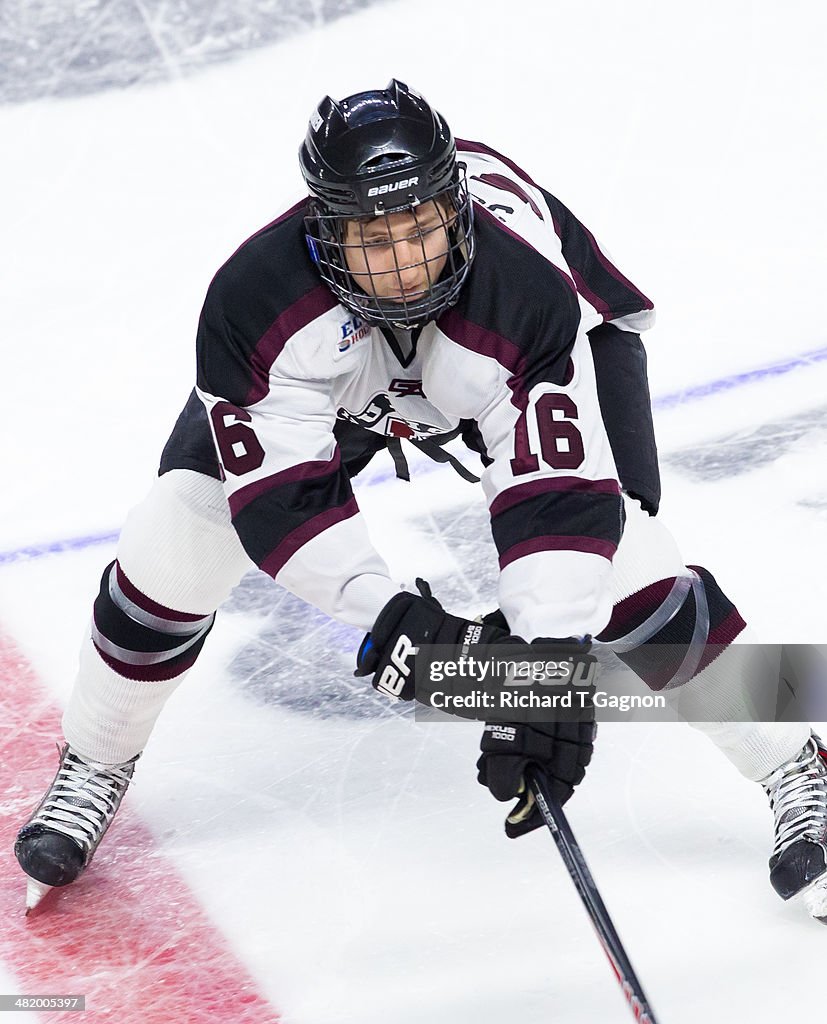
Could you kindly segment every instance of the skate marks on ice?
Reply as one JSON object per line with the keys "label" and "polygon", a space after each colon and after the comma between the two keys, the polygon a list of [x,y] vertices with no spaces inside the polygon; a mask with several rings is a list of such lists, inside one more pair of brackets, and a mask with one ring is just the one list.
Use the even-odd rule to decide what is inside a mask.
{"label": "skate marks on ice", "polygon": [[[3,884],[0,888],[0,961],[23,993],[69,993],[86,995],[85,1021],[117,1020],[121,1024],[168,1024],[172,1021],[232,1020],[248,1024],[277,1024],[279,1017],[205,913],[170,860],[158,849],[148,830],[132,818],[128,807],[116,819],[89,869],[73,885],[52,890],[28,917],[24,915],[26,879],[12,854],[15,834],[52,778],[58,762],[54,741],[61,736],[59,712],[16,647],[0,634],[0,714],[5,727],[0,742],[3,786],[0,792],[0,856]],[[68,1019],[64,1013],[39,1013],[42,1023]]]}
{"label": "skate marks on ice", "polygon": [[[800,447],[824,447],[827,442],[827,405],[760,424],[741,431],[723,435],[703,443],[668,453],[662,458],[662,462],[698,482],[725,480],[765,466],[793,452]],[[820,508],[827,506],[827,496],[814,502],[808,499],[799,503],[807,507]]]}
{"label": "skate marks on ice", "polygon": [[371,0],[233,0],[79,0],[73,4],[55,0],[6,0],[0,7],[0,102],[19,102],[45,97],[86,95],[110,87],[124,87],[171,79],[323,24],[376,2]]}
{"label": "skate marks on ice", "polygon": [[264,572],[252,571],[242,580],[222,607],[221,614],[244,615],[251,637],[233,657],[227,669],[228,676],[238,684],[240,691],[258,704],[282,707],[313,718],[390,718],[407,713],[407,706],[390,702],[373,690],[368,679],[354,678],[355,654],[362,637],[359,631],[335,622],[278,586]]}

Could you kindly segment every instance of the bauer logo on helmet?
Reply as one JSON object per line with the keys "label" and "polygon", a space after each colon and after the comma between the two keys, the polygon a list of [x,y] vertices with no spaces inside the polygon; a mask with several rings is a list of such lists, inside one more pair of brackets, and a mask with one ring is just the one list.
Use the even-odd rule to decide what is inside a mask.
{"label": "bauer logo on helmet", "polygon": [[410,187],[418,184],[419,180],[418,176],[399,180],[395,182],[384,184],[380,186],[374,186],[368,189],[367,196],[372,197],[396,191],[403,188]]}

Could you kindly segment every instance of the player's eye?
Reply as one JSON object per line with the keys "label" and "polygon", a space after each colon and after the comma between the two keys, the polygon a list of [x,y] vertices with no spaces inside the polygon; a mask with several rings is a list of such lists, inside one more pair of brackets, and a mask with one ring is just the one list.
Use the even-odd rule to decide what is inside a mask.
{"label": "player's eye", "polygon": [[424,234],[429,234],[439,230],[443,230],[449,226],[449,222],[437,218],[433,218],[420,224],[420,231]]}

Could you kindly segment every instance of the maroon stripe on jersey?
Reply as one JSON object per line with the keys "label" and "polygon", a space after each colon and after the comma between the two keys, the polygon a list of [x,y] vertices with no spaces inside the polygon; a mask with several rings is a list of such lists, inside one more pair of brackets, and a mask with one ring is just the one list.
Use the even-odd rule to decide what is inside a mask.
{"label": "maroon stripe on jersey", "polygon": [[503,336],[465,319],[455,308],[451,308],[439,318],[438,327],[450,340],[469,350],[492,358],[516,376],[520,376],[524,369],[524,357],[518,346]]}
{"label": "maroon stripe on jersey", "polygon": [[93,641],[97,653],[106,664],[122,677],[135,681],[151,683],[171,680],[191,668],[197,659],[203,644],[197,644],[182,657],[152,665],[139,666],[126,663],[102,651]]}
{"label": "maroon stripe on jersey", "polygon": [[528,183],[536,187],[538,187],[531,177],[515,163],[505,156],[493,149],[481,143],[467,140],[455,139],[457,150],[493,156],[511,169],[516,174]]}
{"label": "maroon stripe on jersey", "polygon": [[545,493],[557,491],[576,492],[585,492],[620,495],[620,486],[616,480],[610,479],[589,480],[575,477],[557,477],[537,480],[512,487],[498,495],[492,503],[489,509],[492,518],[517,505]]}
{"label": "maroon stripe on jersey", "polygon": [[279,355],[290,338],[313,321],[338,305],[338,300],[325,285],[319,284],[283,311],[262,335],[250,357],[250,363],[253,374],[253,382],[242,404],[246,406],[252,405],[264,398],[268,393],[270,368]]}
{"label": "maroon stripe on jersey", "polygon": [[611,561],[617,549],[617,545],[612,542],[589,537],[552,535],[532,538],[519,543],[502,552],[499,558],[500,569],[504,569],[508,565],[520,558],[533,554],[545,551],[574,551],[599,555]]}
{"label": "maroon stripe on jersey", "polygon": [[607,303],[591,289],[581,274],[572,267],[572,275],[576,284],[578,291],[595,309],[603,318],[605,322],[617,315],[613,313],[611,306]]}
{"label": "maroon stripe on jersey", "polygon": [[152,600],[135,587],[122,570],[120,565],[116,560],[115,564],[117,581],[124,595],[132,602],[144,611],[161,618],[176,622],[198,622],[211,612],[195,614],[186,613],[168,608]]}
{"label": "maroon stripe on jersey", "polygon": [[276,473],[248,485],[235,492],[229,499],[229,507],[233,517],[258,497],[277,487],[296,482],[320,477],[338,472],[341,464],[341,454],[337,446],[332,458],[327,461],[309,461]]}
{"label": "maroon stripe on jersey", "polygon": [[[507,234],[518,242],[536,252],[539,252],[528,240],[515,232],[505,224],[483,207],[478,206],[475,210],[475,216],[480,216],[489,219],[500,230]],[[566,284],[575,295],[577,294],[577,289],[574,281],[571,276],[540,253],[547,261],[548,265]]]}
{"label": "maroon stripe on jersey", "polygon": [[[525,392],[540,383],[559,385],[570,369],[569,361],[580,323],[580,309],[573,282],[564,283],[564,278],[543,255],[507,230],[499,221],[479,207],[477,220],[478,250],[469,285],[460,295],[457,304],[438,319],[435,325],[444,331],[449,340],[496,361],[510,372],[505,382],[512,391],[512,404],[522,412],[525,402]],[[516,293],[511,279],[515,274],[521,279],[527,300]],[[503,274],[503,267],[511,267],[512,274]]]}
{"label": "maroon stripe on jersey", "polygon": [[359,510],[355,497],[351,497],[345,505],[328,509],[304,523],[285,537],[271,554],[260,563],[260,568],[274,578],[292,556],[307,542],[335,524],[346,520],[357,514]]}
{"label": "maroon stripe on jersey", "polygon": [[612,277],[640,298],[644,309],[650,310],[654,308],[653,302],[646,296],[627,278],[618,269],[601,250],[594,236],[581,221],[580,226],[587,238],[597,260]]}
{"label": "maroon stripe on jersey", "polygon": [[528,205],[539,219],[543,219],[542,212],[532,197],[515,183],[510,179],[502,175],[494,173],[484,173],[479,175],[472,175],[472,180],[478,180],[491,185],[496,188],[506,191],[519,198]]}

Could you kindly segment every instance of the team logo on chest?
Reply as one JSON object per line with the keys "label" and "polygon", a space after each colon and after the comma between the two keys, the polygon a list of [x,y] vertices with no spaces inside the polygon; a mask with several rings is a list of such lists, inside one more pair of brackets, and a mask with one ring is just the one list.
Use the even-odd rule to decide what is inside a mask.
{"label": "team logo on chest", "polygon": [[[387,392],[379,392],[372,397],[360,411],[353,412],[341,406],[337,411],[338,418],[390,436],[407,439],[425,437],[444,432],[444,429],[425,422],[408,419],[399,415]],[[422,383],[409,381],[405,383]]]}
{"label": "team logo on chest", "polygon": [[340,325],[340,330],[337,347],[338,353],[343,353],[347,351],[360,340],[369,335],[371,331],[370,325],[357,316],[354,316]]}

